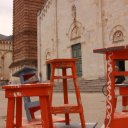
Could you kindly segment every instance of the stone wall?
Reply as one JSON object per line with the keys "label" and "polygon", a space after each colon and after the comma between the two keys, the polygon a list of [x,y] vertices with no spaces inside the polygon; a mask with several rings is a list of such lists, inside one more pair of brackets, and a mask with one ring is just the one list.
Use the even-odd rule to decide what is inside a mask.
{"label": "stone wall", "polygon": [[[69,0],[62,0],[64,1],[58,0],[59,1],[53,0],[48,0],[44,8],[38,17],[38,68],[40,73],[41,71],[43,80],[47,80],[46,71],[46,62],[48,59],[59,58],[70,58],[72,57],[72,53],[71,51],[72,45],[80,43],[81,44],[82,62],[82,78],[87,79],[94,79],[99,78],[104,76],[104,60],[102,55],[93,54],[93,49],[95,48],[99,48],[103,47],[102,32],[101,9],[101,5],[102,4],[97,1],[91,0],[87,0],[75,1],[73,2]],[[75,31],[75,25],[77,26],[76,30],[76,34]]]}
{"label": "stone wall", "polygon": [[104,35],[105,39],[104,40],[105,46],[114,46],[119,45],[128,44],[128,21],[127,23],[128,19],[128,4],[127,0],[120,0],[112,1],[110,0],[106,1],[104,0],[103,5],[103,11],[104,27]]}

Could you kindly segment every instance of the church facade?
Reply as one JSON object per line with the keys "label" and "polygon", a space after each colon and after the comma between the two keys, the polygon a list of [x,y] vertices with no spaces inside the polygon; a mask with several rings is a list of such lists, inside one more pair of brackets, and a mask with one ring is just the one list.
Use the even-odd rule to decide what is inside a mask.
{"label": "church facade", "polygon": [[50,68],[46,61],[50,59],[59,58],[77,58],[78,60],[76,65],[77,69],[77,73],[80,78],[83,78],[88,80],[101,78],[105,76],[105,66],[106,68],[105,57],[102,55],[94,54],[93,49],[119,45],[123,45],[127,44],[128,40],[128,13],[127,15],[128,9],[128,1],[126,0],[107,1],[105,0],[62,0],[47,0],[43,9],[38,12],[37,23],[38,35],[37,39],[38,55],[38,71],[43,81],[49,79],[50,72]]}

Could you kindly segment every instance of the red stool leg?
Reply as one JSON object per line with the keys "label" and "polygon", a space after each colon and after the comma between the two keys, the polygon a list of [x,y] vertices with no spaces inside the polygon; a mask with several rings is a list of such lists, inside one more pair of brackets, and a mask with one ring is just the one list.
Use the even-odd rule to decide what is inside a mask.
{"label": "red stool leg", "polygon": [[8,98],[8,102],[7,111],[7,117],[6,128],[14,128],[14,115],[15,103],[15,99],[13,96],[12,98]]}
{"label": "red stool leg", "polygon": [[50,111],[50,107],[49,96],[47,99],[43,97],[40,97],[40,106],[41,116],[42,128],[53,128],[52,116]]}
{"label": "red stool leg", "polygon": [[[68,92],[67,83],[67,79],[63,79],[63,85],[64,99],[64,104],[68,104]],[[70,123],[69,114],[65,114],[66,125],[69,125]],[[66,68],[63,68],[62,71],[62,75],[64,76],[68,75],[66,73]]]}
{"label": "red stool leg", "polygon": [[81,126],[82,128],[86,128],[84,116],[83,111],[83,109],[82,112],[80,112],[79,116],[80,114]]}
{"label": "red stool leg", "polygon": [[73,64],[72,68],[72,72],[74,77],[73,80],[75,88],[76,95],[77,101],[77,103],[80,109],[81,110],[79,114],[80,116],[81,124],[82,128],[86,128],[84,115],[83,108],[81,100],[80,91],[79,86],[77,84],[77,77],[75,64]]}
{"label": "red stool leg", "polygon": [[22,126],[22,97],[18,97],[17,99],[16,97],[16,128],[18,128]]}
{"label": "red stool leg", "polygon": [[128,110],[128,96],[123,96],[122,99],[122,110],[123,112],[127,112]]}
{"label": "red stool leg", "polygon": [[51,104],[52,106],[52,101],[53,91],[53,87],[54,83],[53,85],[54,81],[55,69],[55,68],[52,64],[51,67],[51,74],[50,81],[52,84],[51,94],[50,99]]}

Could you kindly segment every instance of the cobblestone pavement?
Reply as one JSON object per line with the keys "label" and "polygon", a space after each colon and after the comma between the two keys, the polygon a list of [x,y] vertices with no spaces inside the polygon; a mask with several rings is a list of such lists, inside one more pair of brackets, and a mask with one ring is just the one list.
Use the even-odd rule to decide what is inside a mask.
{"label": "cobblestone pavement", "polygon": [[[82,103],[83,103],[84,111],[86,122],[98,122],[98,124],[97,128],[100,128],[102,125],[104,121],[105,113],[105,96],[101,93],[81,93]],[[4,91],[1,91],[0,89],[0,128],[4,128],[5,126],[6,113],[7,105],[7,99],[5,99],[4,95]],[[63,95],[60,93],[55,93],[53,97],[53,105],[58,105],[62,103],[61,100],[62,102]],[[75,122],[78,122],[79,121],[79,117],[78,114],[72,114],[71,116],[71,120]],[[73,93],[69,93],[69,98],[71,103],[75,103],[75,94]],[[25,116],[25,112],[23,115]],[[36,98],[32,99],[35,100],[35,99]]]}

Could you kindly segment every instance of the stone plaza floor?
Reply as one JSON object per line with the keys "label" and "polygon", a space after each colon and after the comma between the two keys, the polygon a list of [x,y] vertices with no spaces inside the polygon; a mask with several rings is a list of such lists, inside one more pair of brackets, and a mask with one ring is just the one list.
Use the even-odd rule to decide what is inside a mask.
{"label": "stone plaza floor", "polygon": [[[81,93],[81,96],[84,109],[84,113],[86,122],[98,122],[97,128],[100,128],[103,124],[105,116],[105,99],[106,97],[101,93]],[[7,103],[7,99],[5,98],[4,91],[0,90],[0,128],[4,128],[5,126],[6,120],[5,122],[6,117]],[[62,104],[63,95],[60,93],[54,93],[53,100],[53,105],[57,106],[58,105]],[[79,118],[78,114],[71,114],[71,121],[75,122],[79,122],[80,121]],[[69,93],[69,98],[70,103],[75,103],[76,101],[75,94],[73,93]],[[37,98],[32,98],[32,100],[37,100]],[[23,112],[23,116],[25,117],[25,112]],[[39,114],[38,112],[37,115]]]}

